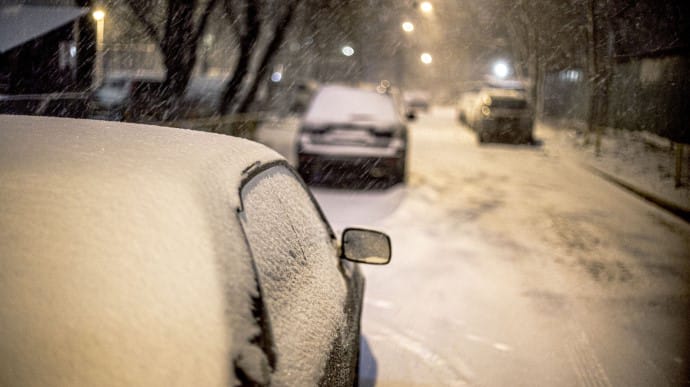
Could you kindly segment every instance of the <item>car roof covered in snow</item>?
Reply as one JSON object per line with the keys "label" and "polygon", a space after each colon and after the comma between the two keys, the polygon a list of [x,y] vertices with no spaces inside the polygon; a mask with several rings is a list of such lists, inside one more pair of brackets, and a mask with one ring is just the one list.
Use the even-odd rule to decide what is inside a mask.
{"label": "car roof covered in snow", "polygon": [[252,316],[251,296],[257,295],[249,252],[236,215],[243,172],[249,166],[281,159],[277,153],[250,141],[222,135],[151,126],[100,121],[0,115],[0,320],[3,324],[0,333],[0,384],[19,385],[77,384],[82,385],[219,385],[238,384],[231,367],[232,359],[257,353],[250,342],[260,330]]}
{"label": "car roof covered in snow", "polygon": [[[140,191],[159,182],[166,181],[192,189],[203,190],[212,181],[222,181],[229,192],[238,192],[245,169],[256,163],[268,163],[282,158],[278,153],[260,144],[244,139],[218,134],[158,126],[80,119],[0,115],[0,173],[49,174],[59,174],[66,178],[82,176],[105,182],[114,178],[125,178]],[[70,181],[56,179],[51,186],[57,188],[60,184],[71,188]]]}
{"label": "car roof covered in snow", "polygon": [[525,99],[526,97],[524,90],[514,89],[509,89],[493,87],[486,87],[481,89],[481,94],[493,97],[507,98],[520,99]]}
{"label": "car roof covered in snow", "polygon": [[405,90],[403,93],[403,97],[405,101],[418,100],[422,100],[426,101],[430,99],[430,94],[428,91],[422,90]]}
{"label": "car roof covered in snow", "polygon": [[317,126],[339,124],[353,124],[370,126],[380,128],[388,128],[397,126],[402,124],[402,120],[391,96],[384,93],[379,93],[374,90],[370,90],[340,85],[327,85],[320,88],[312,100],[303,120],[305,125]]}

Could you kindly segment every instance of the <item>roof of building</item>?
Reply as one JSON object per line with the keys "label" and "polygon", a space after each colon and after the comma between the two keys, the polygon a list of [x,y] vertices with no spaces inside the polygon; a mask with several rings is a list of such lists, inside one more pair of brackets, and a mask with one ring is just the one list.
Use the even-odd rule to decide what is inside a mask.
{"label": "roof of building", "polygon": [[52,31],[90,12],[89,8],[61,6],[44,6],[22,5],[0,7],[0,54]]}

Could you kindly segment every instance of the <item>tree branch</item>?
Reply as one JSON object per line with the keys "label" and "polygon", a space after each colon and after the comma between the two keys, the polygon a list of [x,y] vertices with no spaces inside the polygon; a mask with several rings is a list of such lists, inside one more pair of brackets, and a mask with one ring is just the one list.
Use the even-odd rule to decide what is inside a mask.
{"label": "tree branch", "polygon": [[125,0],[130,9],[143,26],[146,33],[153,41],[160,45],[162,39],[158,30],[153,22],[147,18],[148,13],[142,2],[138,0]]}
{"label": "tree branch", "polygon": [[[248,73],[252,55],[260,34],[259,5],[257,0],[247,0],[245,4],[246,8],[242,15],[243,25],[238,31],[239,37],[239,57],[232,78],[228,81],[220,101],[219,110],[219,114],[225,114],[229,111],[232,104],[238,99],[238,95],[241,89],[242,83],[245,79]],[[232,12],[230,0],[225,0],[226,11],[230,14]]]}
{"label": "tree branch", "polygon": [[206,4],[202,14],[198,23],[197,24],[196,31],[194,32],[193,41],[198,41],[203,33],[207,24],[210,14],[212,13],[213,9],[217,3],[217,0],[209,0]]}

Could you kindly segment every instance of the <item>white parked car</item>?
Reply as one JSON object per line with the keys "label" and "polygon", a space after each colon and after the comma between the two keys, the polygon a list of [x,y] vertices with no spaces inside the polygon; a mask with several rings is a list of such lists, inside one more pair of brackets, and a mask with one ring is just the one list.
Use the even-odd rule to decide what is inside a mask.
{"label": "white parked car", "polygon": [[473,110],[475,105],[475,100],[477,96],[479,89],[469,90],[461,94],[460,98],[457,103],[456,108],[456,112],[458,119],[461,123],[468,124],[469,126],[468,116],[471,116]]}
{"label": "white parked car", "polygon": [[[165,107],[156,102],[163,92],[163,76],[154,73],[136,74],[119,73],[107,76],[102,85],[93,92],[90,97],[88,114],[90,118],[117,121],[143,122],[158,121],[162,120],[166,114]],[[175,115],[181,118],[209,117],[215,113],[225,80],[223,77],[195,77],[190,80],[183,96],[183,105]]]}
{"label": "white parked car", "polygon": [[385,264],[390,259],[390,242],[386,234],[360,229],[345,229],[339,244],[315,200],[295,171],[276,153],[257,143],[222,135],[143,125],[42,117],[0,116],[0,359],[0,386],[56,385],[107,386],[352,385],[356,380],[364,278],[355,262]]}
{"label": "white parked car", "polygon": [[132,118],[133,110],[142,111],[146,106],[141,106],[137,109],[133,109],[135,96],[144,92],[150,94],[152,90],[158,90],[162,84],[164,78],[160,75],[154,74],[126,74],[116,74],[106,77],[103,82],[91,95],[89,105],[89,118],[117,121],[121,121]]}
{"label": "white parked car", "polygon": [[462,112],[467,123],[477,134],[479,143],[499,141],[504,141],[520,143],[529,143],[533,142],[534,111],[523,89],[517,89],[494,87],[484,87],[476,95],[469,97]]}
{"label": "white parked car", "polygon": [[386,92],[336,85],[329,85],[321,88],[314,97],[302,121],[297,143],[298,171],[307,183],[318,184],[351,184],[369,186],[377,181],[393,184],[404,182],[406,174],[407,130],[401,109],[401,104],[393,90]]}
{"label": "white parked car", "polygon": [[403,97],[405,104],[409,110],[413,112],[422,111],[426,112],[429,110],[431,97],[429,92],[421,90],[408,90],[403,92]]}

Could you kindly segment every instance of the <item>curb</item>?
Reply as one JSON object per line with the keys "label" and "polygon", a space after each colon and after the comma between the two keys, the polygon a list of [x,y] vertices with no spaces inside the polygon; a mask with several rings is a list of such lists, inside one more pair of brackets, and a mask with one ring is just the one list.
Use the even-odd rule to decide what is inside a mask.
{"label": "curb", "polygon": [[680,206],[649,192],[639,188],[619,178],[591,165],[585,164],[581,164],[584,168],[608,181],[617,185],[645,200],[677,216],[686,222],[690,223],[690,208]]}

